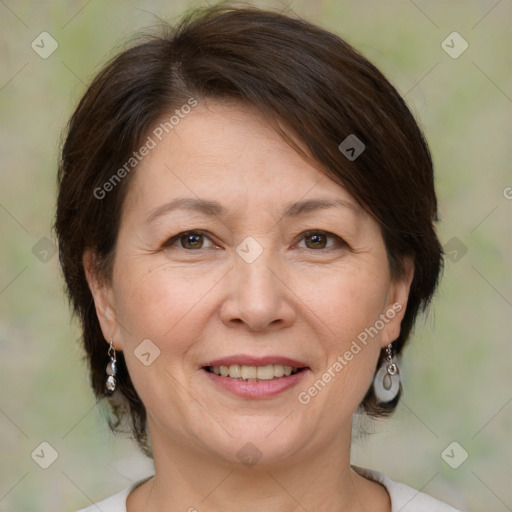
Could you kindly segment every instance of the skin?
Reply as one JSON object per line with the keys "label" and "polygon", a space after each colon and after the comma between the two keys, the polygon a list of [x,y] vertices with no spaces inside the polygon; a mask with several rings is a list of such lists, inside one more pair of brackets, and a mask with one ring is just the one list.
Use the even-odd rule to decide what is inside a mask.
{"label": "skin", "polygon": [[[392,280],[379,226],[340,185],[308,163],[277,135],[257,113],[245,106],[215,102],[199,105],[144,159],[132,177],[122,215],[112,279],[107,282],[92,271],[93,252],[85,252],[84,263],[104,337],[124,354],[132,380],[147,409],[156,475],[131,493],[127,501],[127,512],[176,510],[269,511],[390,511],[389,496],[383,487],[359,475],[350,466],[351,423],[353,414],[371,384],[380,350],[398,337],[413,273],[411,263],[402,279]],[[285,356],[305,362],[310,368],[296,387],[268,399],[248,399],[232,395],[214,385],[201,367],[205,362],[236,354]],[[309,389],[362,332],[397,303],[403,307],[306,406],[298,402],[298,394]],[[180,196],[218,201],[226,210],[225,216],[210,216],[186,210],[174,210],[146,223],[154,209]],[[319,209],[286,220],[281,214],[291,202],[324,197],[343,200],[348,206]],[[250,264],[237,254],[236,247],[250,235],[264,251]],[[147,367],[134,354],[135,348],[147,338],[160,350],[160,355]],[[250,442],[261,452],[261,459],[252,468],[242,464],[236,453]],[[180,232],[199,229],[205,233],[191,244],[183,236],[166,247],[165,242]],[[302,235],[306,230],[320,230],[337,235],[318,239]]]}

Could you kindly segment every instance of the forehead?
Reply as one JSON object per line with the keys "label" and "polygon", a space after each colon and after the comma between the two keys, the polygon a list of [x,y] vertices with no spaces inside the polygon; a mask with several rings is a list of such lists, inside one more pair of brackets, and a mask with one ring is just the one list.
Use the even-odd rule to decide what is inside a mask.
{"label": "forehead", "polygon": [[129,209],[152,211],[157,206],[181,198],[203,200],[214,199],[223,206],[223,210],[235,208],[237,204],[245,209],[251,206],[267,208],[302,200],[318,198],[343,201],[355,210],[360,210],[356,202],[347,191],[324,173],[311,165],[278,134],[260,114],[250,107],[243,105],[210,102],[206,105],[200,104],[169,130],[141,162],[134,173],[127,199]]}

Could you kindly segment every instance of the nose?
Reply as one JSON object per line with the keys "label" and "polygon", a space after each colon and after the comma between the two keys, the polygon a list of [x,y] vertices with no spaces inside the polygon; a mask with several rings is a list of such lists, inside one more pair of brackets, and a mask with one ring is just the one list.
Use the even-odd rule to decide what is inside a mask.
{"label": "nose", "polygon": [[282,265],[272,257],[269,250],[265,250],[255,261],[249,263],[239,256],[235,255],[234,269],[226,276],[228,280],[228,293],[221,307],[221,319],[230,328],[242,324],[251,331],[279,330],[293,324],[296,317],[296,310],[294,306],[294,295],[289,283],[289,276],[285,275]]}

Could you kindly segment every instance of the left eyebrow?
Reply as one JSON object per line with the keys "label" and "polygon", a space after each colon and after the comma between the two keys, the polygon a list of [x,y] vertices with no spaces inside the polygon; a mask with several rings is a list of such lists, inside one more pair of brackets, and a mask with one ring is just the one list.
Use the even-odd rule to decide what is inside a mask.
{"label": "left eyebrow", "polygon": [[291,204],[286,208],[283,214],[283,218],[289,218],[305,214],[318,209],[336,208],[343,207],[352,210],[357,216],[361,216],[362,213],[359,207],[352,202],[341,199],[321,198],[299,201]]}

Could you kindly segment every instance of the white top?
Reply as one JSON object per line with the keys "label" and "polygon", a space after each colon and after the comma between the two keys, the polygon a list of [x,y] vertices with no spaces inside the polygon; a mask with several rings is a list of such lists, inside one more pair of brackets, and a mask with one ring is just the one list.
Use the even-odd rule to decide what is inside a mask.
{"label": "white top", "polygon": [[[394,482],[385,475],[379,472],[354,466],[351,467],[364,477],[382,484],[386,489],[390,497],[391,503],[391,512],[460,512],[460,511],[427,495],[415,490],[410,487],[400,483]],[[147,478],[137,482],[115,495],[100,502],[94,504],[87,508],[79,510],[78,512],[98,512],[98,508],[102,512],[127,512],[126,507],[126,500],[131,491],[148,479]]]}

